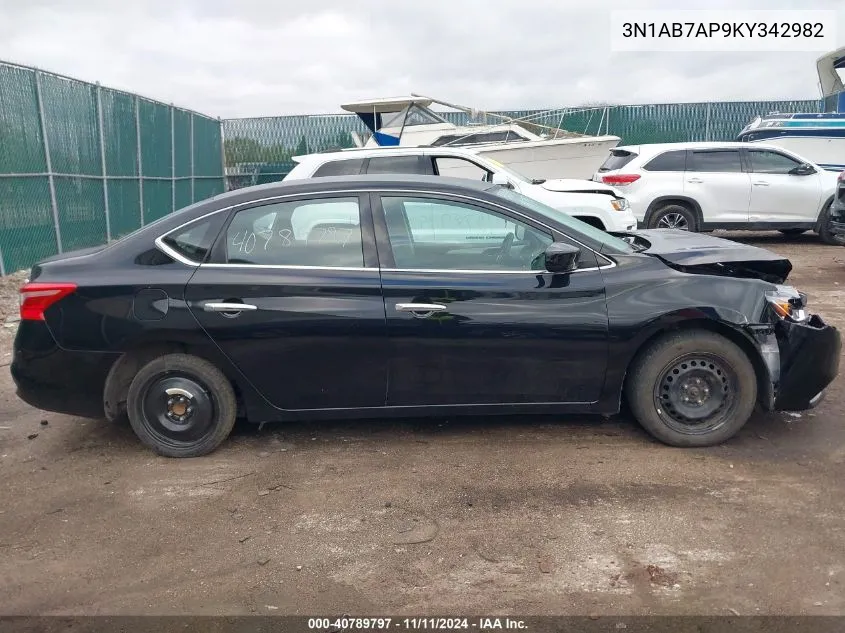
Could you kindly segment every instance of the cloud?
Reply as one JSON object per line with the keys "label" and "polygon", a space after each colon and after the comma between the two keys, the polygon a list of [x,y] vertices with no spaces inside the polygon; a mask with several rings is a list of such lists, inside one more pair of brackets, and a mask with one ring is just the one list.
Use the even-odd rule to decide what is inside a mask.
{"label": "cloud", "polygon": [[[418,92],[485,109],[535,108],[596,103],[639,103],[684,101],[813,98],[819,96],[813,63],[818,53],[613,53],[610,49],[610,12],[615,8],[678,8],[675,2],[589,2],[565,0],[430,0],[426,2],[319,0],[298,3],[257,0],[157,0],[117,3],[110,0],[28,0],[0,0],[1,58],[112,86],[221,117],[337,112],[340,103],[361,98]],[[706,8],[806,8],[806,1],[752,2],[709,2]],[[838,0],[815,0],[813,8],[839,8]],[[839,31],[845,37],[845,13]]]}

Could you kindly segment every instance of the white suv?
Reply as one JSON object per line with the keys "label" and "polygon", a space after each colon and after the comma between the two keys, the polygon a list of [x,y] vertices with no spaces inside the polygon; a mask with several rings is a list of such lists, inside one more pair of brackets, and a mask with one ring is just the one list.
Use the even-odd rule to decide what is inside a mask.
{"label": "white suv", "polygon": [[487,181],[503,185],[598,228],[611,232],[621,232],[636,229],[637,222],[627,201],[619,191],[609,185],[583,180],[568,179],[548,180],[530,180],[488,157],[476,154],[471,148],[425,147],[356,149],[338,152],[312,154],[292,158],[297,164],[284,181],[316,177],[364,174],[428,174]]}
{"label": "white suv", "polygon": [[761,230],[776,229],[786,234],[797,234],[810,230],[818,231],[825,242],[833,240],[826,227],[826,220],[836,185],[836,175],[787,150],[755,143],[674,143],[616,147],[592,180],[621,188],[639,222],[647,228],[675,228],[695,231],[719,229]]}

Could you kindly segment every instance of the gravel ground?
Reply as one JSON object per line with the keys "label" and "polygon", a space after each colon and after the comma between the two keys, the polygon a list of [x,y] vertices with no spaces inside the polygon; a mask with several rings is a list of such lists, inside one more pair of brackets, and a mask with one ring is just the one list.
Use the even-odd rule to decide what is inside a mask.
{"label": "gravel ground", "polygon": [[[523,417],[304,423],[238,427],[232,439],[210,457],[171,461],[142,450],[127,426],[38,412],[16,399],[7,369],[0,373],[0,593],[0,614],[385,614],[845,614],[845,441],[843,381],[836,381],[826,401],[810,413],[756,415],[735,439],[720,447],[696,450],[671,449],[653,442],[629,419]],[[791,282],[809,293],[812,308],[840,327],[845,326],[845,249],[823,246],[811,235],[788,240],[778,234],[732,235],[790,256],[796,268]],[[16,281],[0,284],[0,318],[14,311]],[[4,328],[0,359],[7,358],[10,328]]]}

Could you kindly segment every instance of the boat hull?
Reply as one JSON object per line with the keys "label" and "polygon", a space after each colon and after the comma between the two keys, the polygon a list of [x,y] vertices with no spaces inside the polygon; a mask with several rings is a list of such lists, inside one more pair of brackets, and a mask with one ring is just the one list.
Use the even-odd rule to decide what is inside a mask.
{"label": "boat hull", "polygon": [[507,166],[528,178],[537,179],[558,179],[563,178],[590,179],[607,158],[610,150],[618,145],[621,139],[614,135],[593,137],[505,143],[486,145],[473,145],[474,150]]}

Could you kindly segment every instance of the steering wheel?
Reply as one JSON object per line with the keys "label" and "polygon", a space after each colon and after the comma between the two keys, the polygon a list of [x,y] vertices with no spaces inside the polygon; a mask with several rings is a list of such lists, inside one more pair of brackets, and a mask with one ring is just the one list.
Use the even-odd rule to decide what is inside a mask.
{"label": "steering wheel", "polygon": [[504,239],[503,242],[498,251],[495,259],[496,263],[501,263],[505,258],[510,253],[511,247],[515,239],[515,235],[513,232],[509,232]]}

